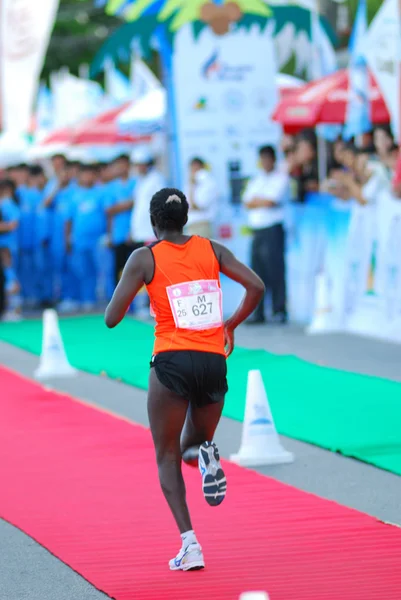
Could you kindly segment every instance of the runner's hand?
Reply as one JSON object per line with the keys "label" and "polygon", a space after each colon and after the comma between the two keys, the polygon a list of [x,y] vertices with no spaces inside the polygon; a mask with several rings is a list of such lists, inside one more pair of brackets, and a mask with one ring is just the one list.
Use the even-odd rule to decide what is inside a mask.
{"label": "runner's hand", "polygon": [[224,329],[225,343],[225,347],[226,357],[228,358],[232,353],[234,349],[234,330],[229,327],[225,324]]}

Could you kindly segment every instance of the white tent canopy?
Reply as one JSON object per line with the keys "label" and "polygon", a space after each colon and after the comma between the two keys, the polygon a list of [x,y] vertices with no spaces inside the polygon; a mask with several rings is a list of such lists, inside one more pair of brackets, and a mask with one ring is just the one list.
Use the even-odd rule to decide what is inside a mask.
{"label": "white tent canopy", "polygon": [[160,130],[163,126],[165,117],[167,110],[167,95],[165,89],[161,87],[152,91],[148,94],[138,101],[133,103],[130,107],[119,116],[118,121],[119,127],[122,131],[127,132],[133,130],[137,133],[150,134]]}

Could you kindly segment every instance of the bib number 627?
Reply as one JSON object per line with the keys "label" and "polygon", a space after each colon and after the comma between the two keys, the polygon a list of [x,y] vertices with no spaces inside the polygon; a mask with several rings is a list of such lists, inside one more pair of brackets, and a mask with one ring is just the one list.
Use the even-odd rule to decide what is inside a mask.
{"label": "bib number 627", "polygon": [[212,314],[213,304],[212,302],[199,302],[198,300],[198,304],[192,306],[192,311],[195,317],[202,316],[204,316],[208,314]]}

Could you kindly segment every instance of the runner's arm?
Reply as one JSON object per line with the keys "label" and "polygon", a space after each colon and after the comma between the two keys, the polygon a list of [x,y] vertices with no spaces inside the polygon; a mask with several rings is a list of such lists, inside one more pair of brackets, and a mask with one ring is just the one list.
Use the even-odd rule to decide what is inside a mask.
{"label": "runner's arm", "polygon": [[128,310],[130,305],[137,294],[145,283],[150,281],[153,275],[154,264],[151,249],[144,247],[133,252],[124,268],[122,275],[111,300],[105,311],[105,322],[108,328],[113,328],[121,322]]}
{"label": "runner's arm", "polygon": [[234,345],[233,334],[234,330],[252,314],[257,307],[262,298],[265,291],[265,286],[261,279],[249,268],[244,264],[237,260],[233,253],[223,246],[213,241],[212,244],[220,265],[220,271],[226,276],[240,284],[245,288],[246,292],[239,306],[233,315],[225,322],[227,347],[227,356],[231,353]]}

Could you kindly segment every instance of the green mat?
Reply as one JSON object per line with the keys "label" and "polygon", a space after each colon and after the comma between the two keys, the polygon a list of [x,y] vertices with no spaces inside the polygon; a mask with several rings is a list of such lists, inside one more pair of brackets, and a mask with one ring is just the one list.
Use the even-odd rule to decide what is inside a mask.
{"label": "green mat", "polygon": [[[229,360],[229,391],[224,415],[239,421],[243,420],[247,375],[249,369],[261,369],[278,431],[285,435],[354,457],[401,475],[401,384],[377,378],[348,373],[311,364],[292,356],[276,356],[263,351],[238,348]],[[114,330],[109,330],[104,326],[102,316],[61,319],[60,326],[68,356],[72,364],[78,368],[94,374],[104,373],[112,377],[146,390],[153,343],[153,329],[150,325],[127,319]],[[0,339],[36,354],[40,354],[41,346],[42,325],[40,321],[25,321],[20,323],[0,324]]]}

